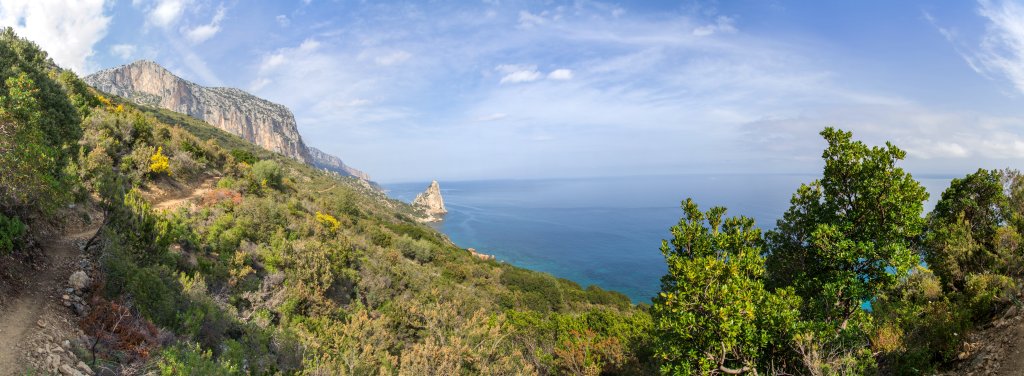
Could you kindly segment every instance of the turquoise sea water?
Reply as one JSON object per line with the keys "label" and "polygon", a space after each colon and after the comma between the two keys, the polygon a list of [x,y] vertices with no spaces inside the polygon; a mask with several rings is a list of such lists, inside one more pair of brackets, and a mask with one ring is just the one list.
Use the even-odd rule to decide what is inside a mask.
{"label": "turquoise sea water", "polygon": [[[668,229],[681,218],[680,201],[692,196],[704,211],[712,206],[726,206],[729,210],[726,215],[744,215],[754,218],[761,229],[770,229],[789,206],[789,199],[801,183],[813,180],[813,175],[681,175],[673,176],[534,180],[440,181],[442,193],[449,212],[444,221],[435,225],[459,246],[494,255],[500,261],[570,279],[584,286],[592,284],[625,293],[635,302],[648,302],[659,290],[661,277],[667,270],[659,248],[661,240],[669,237]],[[384,185],[391,197],[408,202],[428,186],[427,181]],[[925,208],[930,209],[941,192],[949,183],[949,177],[918,178],[933,196]]]}

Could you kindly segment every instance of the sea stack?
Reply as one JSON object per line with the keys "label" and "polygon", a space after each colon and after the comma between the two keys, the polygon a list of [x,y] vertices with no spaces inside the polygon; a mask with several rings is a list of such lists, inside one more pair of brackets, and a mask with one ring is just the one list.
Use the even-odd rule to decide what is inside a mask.
{"label": "sea stack", "polygon": [[428,222],[437,222],[442,220],[444,215],[447,213],[441,193],[438,182],[434,179],[424,192],[418,194],[413,202],[413,206],[423,212],[427,216],[423,219]]}

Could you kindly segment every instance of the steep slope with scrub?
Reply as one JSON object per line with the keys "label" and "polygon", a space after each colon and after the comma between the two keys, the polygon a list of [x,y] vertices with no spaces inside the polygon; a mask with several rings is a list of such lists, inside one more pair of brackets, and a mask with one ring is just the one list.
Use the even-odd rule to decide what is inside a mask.
{"label": "steep slope with scrub", "polygon": [[[58,227],[70,204],[97,208],[98,235],[82,247],[97,263],[78,323],[83,336],[69,339],[71,348],[93,368],[129,373],[156,370],[163,374],[380,374],[502,374],[582,372],[645,373],[651,366],[645,333],[651,322],[645,311],[634,307],[624,295],[471,256],[432,229],[416,222],[410,206],[387,198],[358,179],[340,177],[258,147],[197,120],[170,111],[136,107],[126,100],[101,96],[71,74],[54,67],[37,47],[7,31],[0,47],[17,60],[13,70],[29,71],[5,80],[4,106],[14,100],[25,100],[3,108],[13,115],[2,130],[19,137],[33,137],[26,151],[5,143],[2,156],[25,164],[3,164],[5,178],[21,172],[28,178],[3,180],[4,251],[27,258],[38,222],[51,221]],[[51,158],[24,159],[40,152]],[[54,103],[32,104],[37,99],[53,99]]]}
{"label": "steep slope with scrub", "polygon": [[[486,374],[748,374],[810,375],[967,373],[1006,370],[1024,347],[1019,312],[1024,261],[1020,230],[1024,222],[1024,177],[1016,171],[981,170],[952,182],[931,214],[924,215],[925,190],[899,164],[906,154],[894,145],[871,147],[840,130],[826,127],[823,177],[800,187],[775,229],[763,233],[749,217],[727,217],[725,207],[702,211],[693,200],[683,201],[683,217],[660,246],[669,268],[652,306],[634,305],[623,295],[478,257],[415,219],[416,209],[385,196],[361,179],[325,172],[178,113],[130,104],[127,99],[106,97],[54,65],[38,47],[6,30],[0,33],[0,301],[6,345],[43,338],[60,346],[3,354],[2,373],[70,373],[64,366],[110,374],[198,375],[202,374],[421,375]],[[44,289],[64,294],[19,295],[25,280],[48,284]],[[32,315],[68,320],[59,330],[43,319],[35,324],[49,332],[23,327]],[[1000,349],[978,341],[1001,327]]]}

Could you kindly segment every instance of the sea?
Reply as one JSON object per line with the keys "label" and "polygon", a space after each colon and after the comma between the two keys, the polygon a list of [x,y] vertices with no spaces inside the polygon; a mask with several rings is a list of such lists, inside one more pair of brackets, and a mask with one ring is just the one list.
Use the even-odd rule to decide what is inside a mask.
{"label": "sea", "polygon": [[[679,206],[689,196],[705,211],[715,205],[728,208],[726,216],[745,216],[753,218],[762,230],[772,229],[788,207],[791,196],[801,184],[813,181],[818,176],[795,174],[694,174],[690,175],[518,180],[439,181],[448,214],[443,221],[432,226],[449,236],[457,245],[495,256],[498,261],[548,273],[574,281],[582,286],[594,285],[626,294],[635,303],[648,303],[660,291],[660,279],[668,270],[659,248],[662,240],[670,238],[669,228],[678,222],[683,213]],[[385,191],[393,198],[410,203],[430,182],[384,184]],[[931,195],[924,208],[929,211],[953,178],[941,176],[916,177]]]}

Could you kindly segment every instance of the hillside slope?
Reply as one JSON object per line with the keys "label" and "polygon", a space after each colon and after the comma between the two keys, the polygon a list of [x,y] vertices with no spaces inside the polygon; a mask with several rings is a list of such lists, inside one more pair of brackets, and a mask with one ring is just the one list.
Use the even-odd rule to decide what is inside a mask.
{"label": "hillside slope", "polygon": [[170,110],[202,120],[218,128],[239,136],[257,145],[292,158],[349,176],[354,176],[367,181],[371,180],[368,174],[345,165],[338,158],[307,147],[299,134],[294,116],[287,107],[255,96],[236,88],[205,87],[181,78],[154,62],[145,59],[129,64],[100,71],[85,77],[85,82],[106,93],[126,98],[136,103]]}
{"label": "hillside slope", "polygon": [[[48,246],[33,248],[31,239],[46,238],[45,223],[73,232],[65,222],[85,210],[98,229],[94,240],[81,246],[93,284],[76,292],[68,306],[60,295],[40,295],[45,313],[68,318],[69,329],[45,333],[45,344],[59,343],[67,360],[83,360],[91,370],[112,374],[139,374],[154,371],[167,375],[229,374],[551,374],[586,370],[610,373],[651,373],[653,368],[647,337],[651,317],[621,294],[492,261],[479,260],[431,228],[416,222],[411,206],[390,199],[361,179],[336,175],[260,147],[201,121],[172,111],[135,105],[126,99],[101,95],[71,74],[46,63],[46,54],[8,30],[0,42],[0,57],[11,57],[20,70],[33,72],[32,81],[5,88],[16,101],[0,101],[4,111],[16,111],[13,139],[53,143],[51,158],[26,158],[41,147],[22,149],[0,141],[0,158],[28,162],[27,166],[0,163],[0,254],[8,265],[41,258],[65,257]],[[1,364],[0,373],[48,373],[52,352],[30,349]],[[0,310],[22,312],[23,305],[11,289],[0,291]],[[62,276],[47,280],[54,291],[63,287]],[[24,329],[24,321],[6,316],[5,322]],[[21,276],[3,274],[0,282],[20,280]],[[40,189],[36,181],[52,182],[52,189]],[[29,272],[5,267],[5,273]]]}

